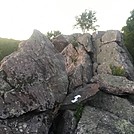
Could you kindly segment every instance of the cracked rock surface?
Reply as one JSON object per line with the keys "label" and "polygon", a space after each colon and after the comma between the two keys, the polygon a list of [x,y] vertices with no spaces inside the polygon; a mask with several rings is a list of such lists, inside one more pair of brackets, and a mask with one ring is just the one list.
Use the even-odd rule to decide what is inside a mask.
{"label": "cracked rock surface", "polygon": [[17,51],[6,57],[1,61],[0,70],[0,134],[133,134],[134,132],[134,67],[131,61],[131,57],[123,44],[122,35],[118,30],[99,31],[91,35],[87,33],[83,34],[61,35],[58,36],[51,41],[36,29],[28,40],[21,42]]}
{"label": "cracked rock surface", "polygon": [[98,109],[94,107],[87,106],[84,110],[81,118],[78,124],[78,126],[76,130],[75,134],[117,134],[125,134],[123,133],[129,134],[133,134],[134,132],[134,125],[129,121],[114,115],[114,114],[104,111],[100,109]]}
{"label": "cracked rock surface", "polygon": [[[0,90],[0,119],[7,119],[7,123],[3,125],[7,126],[7,131],[10,130],[9,126],[11,126],[11,130],[13,133],[40,133],[40,130],[38,130],[40,127],[45,128],[42,132],[48,133],[49,129],[51,122],[49,118],[53,118],[56,113],[55,109],[59,107],[58,105],[63,101],[67,93],[68,81],[67,74],[65,68],[63,57],[60,53],[57,52],[53,45],[43,34],[36,30],[35,30],[32,35],[28,40],[21,43],[18,50],[2,60],[0,70],[0,79],[1,83]],[[32,113],[34,110],[36,114],[42,112],[43,112],[41,119],[37,119],[35,116],[31,117],[29,114],[29,119],[21,122],[26,123],[28,128],[25,132],[23,132],[23,128],[20,129],[20,131],[14,130],[15,127],[19,129],[19,125],[18,121],[11,120],[11,121],[7,118],[12,118],[19,117],[25,114]],[[46,116],[42,116],[45,112]],[[47,119],[50,122],[50,123],[47,123]],[[30,128],[34,126],[36,128]],[[2,133],[4,133],[5,128]]]}
{"label": "cracked rock surface", "polygon": [[73,38],[70,44],[66,47],[65,46],[64,50],[60,53],[64,56],[66,68],[68,74],[69,80],[69,91],[70,93],[74,90],[79,87],[84,87],[84,85],[88,84],[93,75],[93,64],[92,58],[93,52],[93,48],[91,39],[91,35],[89,34],[84,34],[84,35]]}

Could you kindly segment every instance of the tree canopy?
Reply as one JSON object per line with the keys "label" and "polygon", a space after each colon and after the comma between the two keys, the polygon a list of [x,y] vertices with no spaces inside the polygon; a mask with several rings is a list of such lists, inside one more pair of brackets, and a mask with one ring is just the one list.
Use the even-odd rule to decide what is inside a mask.
{"label": "tree canopy", "polygon": [[131,14],[130,17],[129,16],[126,22],[126,27],[125,25],[122,29],[124,37],[124,41],[127,48],[131,55],[132,55],[132,56],[134,60],[134,10],[133,10],[129,13]]}
{"label": "tree canopy", "polygon": [[99,26],[94,24],[97,22],[97,19],[95,15],[96,15],[96,12],[91,10],[87,10],[87,9],[80,15],[75,17],[76,21],[76,25],[75,23],[74,27],[79,28],[81,29],[83,33],[88,32],[90,30],[96,31],[98,29],[95,29]]}

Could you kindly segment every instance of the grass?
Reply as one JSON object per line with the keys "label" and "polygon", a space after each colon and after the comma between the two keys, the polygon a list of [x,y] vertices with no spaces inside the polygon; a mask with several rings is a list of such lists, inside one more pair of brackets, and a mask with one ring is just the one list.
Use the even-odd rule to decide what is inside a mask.
{"label": "grass", "polygon": [[80,103],[79,105],[78,103],[76,110],[74,114],[75,117],[77,122],[79,121],[82,115],[83,109],[84,109],[84,105]]}
{"label": "grass", "polygon": [[112,72],[112,75],[119,76],[125,76],[125,69],[121,66],[116,66],[110,65],[110,68]]}

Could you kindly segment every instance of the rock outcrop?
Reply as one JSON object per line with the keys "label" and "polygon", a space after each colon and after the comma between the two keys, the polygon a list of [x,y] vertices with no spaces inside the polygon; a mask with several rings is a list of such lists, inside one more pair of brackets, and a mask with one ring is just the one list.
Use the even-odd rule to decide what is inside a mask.
{"label": "rock outcrop", "polygon": [[59,35],[53,39],[52,42],[57,50],[60,52],[62,52],[62,51],[69,43],[63,35]]}
{"label": "rock outcrop", "polygon": [[36,29],[30,38],[20,44],[17,51],[6,57],[1,61],[0,72],[0,134],[133,134],[134,132],[134,67],[131,61],[131,57],[123,43],[122,34],[118,30],[99,31],[91,35],[87,33],[83,34],[61,35],[58,36],[51,41]]}
{"label": "rock outcrop", "polygon": [[79,122],[75,134],[117,134],[125,134],[123,133],[129,134],[133,134],[134,132],[134,125],[130,122],[126,120],[122,119],[121,119],[113,114],[106,111],[101,110],[94,107],[87,106],[83,111],[83,113],[82,117]]}
{"label": "rock outcrop", "polygon": [[123,95],[127,95],[132,94],[134,95],[134,81],[131,81],[126,78],[127,77],[116,76],[105,74],[100,74],[95,76],[94,76],[91,81],[97,83],[99,83],[99,86],[100,90],[111,94],[123,96]]}
{"label": "rock outcrop", "polygon": [[69,80],[69,92],[71,92],[77,88],[82,87],[90,82],[91,77],[92,79],[93,73],[93,63],[92,59],[93,51],[93,47],[91,41],[91,35],[89,34],[85,34],[83,35],[82,35],[72,39],[70,44],[66,47],[65,46],[64,50],[60,53],[64,55],[66,68],[68,74]]}
{"label": "rock outcrop", "polygon": [[100,93],[96,94],[92,100],[88,101],[88,106],[87,106],[84,108],[82,116],[78,124],[76,131],[77,134],[88,134],[92,133],[99,134],[97,133],[104,134],[113,134],[117,133],[122,134],[127,133],[125,134],[130,134],[134,133],[134,117],[133,119],[134,113],[134,108],[133,106],[127,99],[116,96],[111,95],[103,92],[98,92]]}
{"label": "rock outcrop", "polygon": [[[22,115],[34,112],[37,113],[43,112],[43,113],[39,119],[35,117],[29,117],[29,121],[27,118],[25,122],[21,122],[27,124],[27,129],[22,128],[18,131],[12,130],[20,126],[11,126],[7,122],[7,127],[9,127],[13,133],[40,133],[39,127],[44,127],[47,134],[52,121],[51,121],[60,104],[64,99],[67,93],[68,83],[68,79],[64,63],[63,56],[57,52],[53,45],[43,34],[36,30],[35,30],[32,36],[28,40],[21,43],[19,47],[18,51],[5,58],[1,63],[0,72],[0,78],[1,84],[0,90],[1,88],[0,94],[1,92],[0,99],[0,118],[5,119],[18,117]],[[30,127],[29,122],[33,122],[31,125],[36,128],[32,128],[30,132]],[[14,120],[12,124],[19,125],[18,121]],[[47,112],[47,114],[43,117],[44,112]],[[43,124],[43,119],[46,123]],[[39,126],[36,124],[38,122]]]}
{"label": "rock outcrop", "polygon": [[97,55],[97,61],[98,65],[97,72],[99,73],[112,74],[111,66],[120,67],[122,67],[125,71],[126,74],[125,74],[128,79],[133,80],[134,80],[134,68],[129,58],[129,56],[127,52],[125,51],[122,39],[122,36],[120,32],[118,31],[109,30],[100,38],[101,42],[96,43],[97,49],[98,50]]}

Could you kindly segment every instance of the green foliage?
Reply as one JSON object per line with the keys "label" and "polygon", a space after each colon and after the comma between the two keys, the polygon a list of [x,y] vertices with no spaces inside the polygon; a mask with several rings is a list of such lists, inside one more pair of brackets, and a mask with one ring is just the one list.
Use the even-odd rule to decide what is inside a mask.
{"label": "green foliage", "polygon": [[17,50],[18,46],[18,45],[20,42],[21,41],[11,39],[1,38],[0,39],[0,61],[6,56]]}
{"label": "green foliage", "polygon": [[51,40],[55,37],[61,34],[61,32],[59,31],[49,31],[51,32],[47,32],[46,36]]}
{"label": "green foliage", "polygon": [[84,33],[90,30],[90,29],[94,31],[98,30],[95,28],[99,26],[98,25],[94,25],[97,20],[96,16],[95,18],[96,12],[95,12],[91,10],[87,10],[87,9],[81,14],[82,15],[76,16],[75,20],[76,18],[76,25],[75,23],[74,27],[81,28],[82,32]]}
{"label": "green foliage", "polygon": [[78,104],[75,112],[74,115],[77,121],[77,123],[80,119],[81,118],[84,107],[84,105],[80,103],[81,104]]}
{"label": "green foliage", "polygon": [[129,16],[126,22],[126,26],[125,26],[122,28],[124,40],[125,45],[127,48],[130,54],[131,54],[134,60],[134,10],[129,13],[131,13],[130,18]]}
{"label": "green foliage", "polygon": [[77,60],[77,57],[70,57],[73,63],[76,64]]}
{"label": "green foliage", "polygon": [[125,69],[120,66],[116,66],[110,65],[110,68],[112,72],[112,75],[119,76],[125,76]]}
{"label": "green foliage", "polygon": [[74,47],[78,47],[78,43],[75,37],[71,40],[70,44],[71,43]]}

